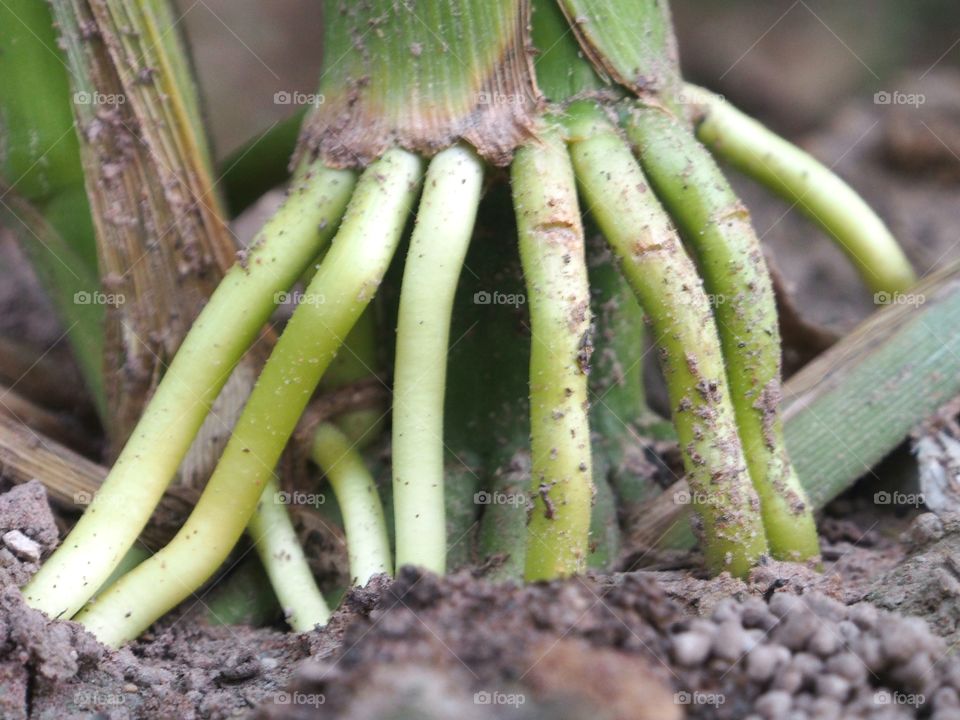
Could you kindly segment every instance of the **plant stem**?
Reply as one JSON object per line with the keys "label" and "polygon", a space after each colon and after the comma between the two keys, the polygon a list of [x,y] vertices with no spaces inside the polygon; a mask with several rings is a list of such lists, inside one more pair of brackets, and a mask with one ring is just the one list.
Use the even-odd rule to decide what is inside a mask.
{"label": "plant stem", "polygon": [[421,163],[414,155],[398,150],[389,152],[364,172],[335,241],[273,351],[247,403],[221,459],[197,505],[178,535],[162,550],[121,580],[76,618],[103,642],[115,646],[135,636],[203,584],[223,561],[244,530],[284,448],[323,373],[357,319],[373,297],[398,243],[420,179]]}
{"label": "plant stem", "polygon": [[219,391],[272,312],[276,294],[288,288],[332,233],[354,186],[353,172],[312,168],[299,174],[284,205],[262,230],[245,260],[231,268],[190,330],[143,415],[92,504],[57,551],[46,562],[23,591],[28,604],[52,617],[72,617],[109,575],[143,529],[192,442]]}
{"label": "plant stem", "polygon": [[836,242],[857,268],[865,284],[874,292],[898,293],[909,289],[917,280],[909,261],[883,221],[847,183],[810,155],[777,135],[724,100],[701,88],[686,84],[684,91],[687,100],[697,105],[703,114],[697,126],[697,137],[716,154],[745,174],[796,206]]}
{"label": "plant stem", "polygon": [[271,478],[267,483],[254,512],[247,526],[247,531],[266,571],[275,594],[284,612],[285,619],[292,629],[299,632],[311,630],[316,626],[326,624],[330,611],[317,585],[275,479]]}
{"label": "plant stem", "polygon": [[447,547],[444,505],[444,471],[443,414],[449,333],[454,296],[475,221],[483,178],[483,164],[473,152],[459,145],[439,153],[430,164],[403,275],[398,316],[393,407],[393,477],[397,567],[411,563],[441,574],[445,569]]}
{"label": "plant stem", "polygon": [[747,212],[708,153],[693,136],[689,129],[665,111],[635,107],[628,115],[626,128],[630,141],[636,146],[643,169],[688,246],[695,251],[713,310],[723,350],[727,377],[740,437],[753,485],[760,497],[764,526],[773,557],[785,560],[805,560],[819,556],[819,544],[812,508],[795,474],[785,446],[781,413],[781,348],[775,300],[771,280]]}
{"label": "plant stem", "polygon": [[592,481],[587,375],[592,347],[590,337],[590,300],[583,233],[573,171],[561,135],[552,128],[541,135],[542,144],[528,145],[517,151],[511,173],[522,265],[527,287],[531,324],[530,397],[533,512],[528,522],[525,575],[528,580],[552,579],[584,571],[586,565],[593,488]]}
{"label": "plant stem", "polygon": [[392,573],[391,552],[383,509],[375,482],[362,457],[349,437],[332,423],[322,423],[316,430],[312,447],[312,458],[325,474],[336,495],[344,523],[352,584],[363,586],[376,574]]}
{"label": "plant stem", "polygon": [[727,386],[720,344],[702,283],[661,206],[649,189],[645,178],[630,149],[596,105],[582,101],[571,107],[568,123],[573,161],[581,188],[594,217],[621,262],[621,268],[653,325],[684,462],[694,493],[693,500],[701,521],[700,534],[709,568],[717,573],[724,570],[743,577],[767,550],[758,499],[748,477]]}

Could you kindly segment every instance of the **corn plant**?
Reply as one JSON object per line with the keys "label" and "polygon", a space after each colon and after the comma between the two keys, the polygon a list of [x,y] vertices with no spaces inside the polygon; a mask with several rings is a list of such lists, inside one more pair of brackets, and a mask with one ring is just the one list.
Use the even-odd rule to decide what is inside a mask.
{"label": "corn plant", "polygon": [[[28,602],[53,617],[74,618],[110,645],[129,641],[214,575],[246,529],[262,540],[268,575],[298,628],[325,621],[327,611],[275,495],[274,469],[325,375],[367,322],[384,279],[396,278],[400,291],[372,345],[394,346],[391,420],[393,553],[379,491],[354,444],[380,425],[370,416],[353,429],[326,421],[315,428],[311,452],[332,483],[343,514],[355,581],[406,563],[445,573],[451,536],[472,518],[461,501],[479,491],[519,488],[527,501],[487,508],[479,542],[531,582],[583,573],[608,527],[596,508],[615,512],[608,476],[640,429],[656,425],[644,403],[638,367],[645,324],[657,348],[693,504],[694,522],[709,570],[743,576],[765,556],[816,563],[819,549],[811,506],[786,451],[781,412],[780,342],[771,280],[747,210],[732,191],[714,158],[727,162],[800,206],[846,251],[871,289],[898,293],[913,283],[913,270],[883,223],[849,187],[816,161],[705,90],[683,84],[667,3],[659,0],[419,0],[324,1],[324,68],[315,103],[303,121],[285,201],[222,279],[192,323],[89,509],[24,591]],[[129,551],[180,466],[223,386],[274,312],[275,303],[312,267],[302,298],[272,349],[192,514],[169,544],[91,598]],[[52,0],[66,48],[83,48],[95,26],[101,39],[135,42],[117,18],[158,32],[169,19],[163,0]],[[462,300],[479,267],[487,278],[523,278],[512,297],[524,312],[492,321],[484,288]],[[175,48],[167,48],[146,81],[162,87],[190,72]],[[182,142],[206,147],[189,104],[180,108]],[[139,97],[145,112],[173,112],[177,94]],[[132,51],[112,57],[123,87],[132,93],[136,68],[123,68]],[[275,547],[289,548],[289,566],[271,566]],[[73,82],[86,62],[75,53]],[[452,343],[451,328],[469,328]]]}

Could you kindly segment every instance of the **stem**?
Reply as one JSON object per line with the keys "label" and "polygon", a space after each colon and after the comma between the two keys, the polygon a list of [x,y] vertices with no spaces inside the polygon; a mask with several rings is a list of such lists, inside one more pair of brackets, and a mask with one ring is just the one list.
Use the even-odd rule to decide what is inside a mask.
{"label": "stem", "polygon": [[375,574],[392,574],[391,553],[383,509],[375,482],[362,457],[349,437],[332,423],[323,423],[317,428],[312,447],[312,458],[325,474],[336,495],[343,519],[346,537],[351,578],[354,585],[364,586]]}
{"label": "stem", "polygon": [[304,632],[327,623],[330,611],[317,585],[293,524],[283,502],[283,496],[275,479],[271,478],[267,483],[247,527],[247,531],[259,556],[288,623],[295,631]]}
{"label": "stem", "polygon": [[525,575],[528,580],[552,579],[584,571],[587,559],[592,486],[587,377],[591,349],[589,295],[584,239],[573,171],[560,134],[552,129],[541,136],[542,144],[522,147],[516,154],[511,173],[521,258],[528,294],[532,335],[530,369],[530,394],[533,512],[528,523]]}
{"label": "stem", "polygon": [[220,461],[196,507],[176,537],[166,547],[121,580],[76,618],[103,642],[115,646],[138,635],[147,626],[194,591],[211,576],[237,542],[252,514],[282,451],[325,370],[359,316],[371,300],[394,253],[418,185],[421,164],[417,158],[403,151],[391,151],[364,172],[336,239],[274,349],[246,405]]}
{"label": "stem", "polygon": [[477,213],[483,177],[483,164],[473,152],[463,147],[453,147],[438,154],[430,164],[404,271],[399,305],[394,382],[393,437],[393,478],[397,565],[414,564],[442,574],[445,569],[447,547],[444,505],[444,473],[443,412],[450,325],[455,292]]}
{"label": "stem", "polygon": [[515,145],[529,135],[537,108],[538,94],[526,48],[529,0],[419,0],[415,3],[390,0],[347,1],[325,0],[324,56],[326,68],[319,88],[324,100],[305,120],[301,144],[333,166],[364,164],[394,145],[429,156],[464,139],[486,160],[498,165],[508,164]]}
{"label": "stem", "polygon": [[104,581],[141,532],[189,448],[220,389],[273,310],[276,295],[289,287],[330,237],[354,187],[353,173],[315,167],[299,174],[285,203],[264,227],[245,259],[229,271],[192,327],[94,501],[59,548],[23,590],[27,603],[53,617],[72,617]]}
{"label": "stem", "polygon": [[819,545],[812,508],[798,480],[785,448],[781,412],[781,351],[775,299],[769,274],[748,214],[707,151],[696,141],[689,129],[665,112],[655,109],[634,108],[627,118],[628,139],[637,147],[643,169],[689,247],[695,251],[716,318],[738,429],[753,484],[760,498],[765,530],[773,556],[783,560],[804,560],[819,556]]}
{"label": "stem", "polygon": [[881,219],[847,183],[810,155],[777,135],[721,98],[701,88],[687,84],[684,90],[685,97],[698,106],[703,115],[698,124],[697,135],[713,152],[745,174],[797,207],[836,242],[858,270],[865,284],[875,293],[898,293],[908,289],[917,281],[913,269],[896,240]]}
{"label": "stem", "polygon": [[581,187],[593,215],[620,260],[622,269],[653,326],[685,465],[694,493],[693,500],[702,524],[700,533],[709,567],[716,572],[726,570],[743,577],[767,550],[757,496],[749,481],[726,382],[719,339],[701,281],[667,217],[647,185],[646,179],[628,147],[595,104],[582,102],[570,107],[571,154]]}

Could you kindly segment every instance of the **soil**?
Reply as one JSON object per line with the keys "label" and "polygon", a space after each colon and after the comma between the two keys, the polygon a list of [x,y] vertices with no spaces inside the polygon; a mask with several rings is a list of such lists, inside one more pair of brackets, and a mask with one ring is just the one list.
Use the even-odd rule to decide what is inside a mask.
{"label": "soil", "polygon": [[319,717],[380,718],[651,718],[951,718],[960,717],[960,659],[950,653],[960,615],[955,570],[960,537],[960,518],[922,514],[912,519],[884,516],[855,498],[847,498],[821,522],[825,564],[822,572],[792,564],[770,562],[756,569],[747,583],[724,575],[708,580],[693,569],[612,573],[528,586],[493,582],[469,570],[442,578],[405,567],[394,581],[383,576],[348,594],[327,628],[296,635],[276,629],[208,625],[199,598],[120,651],[108,650],[74,622],[52,621],[24,606],[18,589],[56,544],[57,527],[40,484],[34,481],[0,495],[0,562],[4,587],[0,596],[0,718],[253,718],[279,720]]}

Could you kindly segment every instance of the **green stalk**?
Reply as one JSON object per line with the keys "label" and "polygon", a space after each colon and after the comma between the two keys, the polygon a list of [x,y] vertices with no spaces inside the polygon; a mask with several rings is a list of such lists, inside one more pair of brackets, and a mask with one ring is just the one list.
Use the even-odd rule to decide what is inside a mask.
{"label": "green stalk", "polygon": [[533,511],[528,523],[525,575],[528,580],[552,579],[584,571],[586,564],[593,489],[592,485],[587,375],[592,347],[590,337],[590,302],[583,230],[576,195],[576,181],[561,135],[551,129],[541,135],[541,144],[524,146],[517,152],[511,170],[521,258],[528,294],[531,324],[530,396]]}
{"label": "green stalk", "polygon": [[284,448],[323,373],[357,319],[373,297],[396,248],[419,183],[421,161],[405,151],[391,151],[364,172],[337,237],[305,295],[307,300],[298,306],[271,355],[247,403],[215,471],[194,510],[179,533],[165,548],[127,575],[76,618],[104,643],[115,646],[132,638],[202,585],[215,571],[239,539]]}
{"label": "green stalk", "polygon": [[459,145],[439,153],[430,164],[403,275],[398,316],[393,409],[393,479],[397,566],[412,564],[443,574],[446,562],[446,533],[444,503],[444,464],[443,415],[449,332],[455,291],[473,229],[483,181],[483,164],[473,152]]}
{"label": "green stalk", "polygon": [[376,574],[392,574],[391,552],[383,509],[375,482],[362,457],[349,437],[332,423],[322,423],[316,430],[312,447],[312,458],[325,474],[336,496],[344,523],[352,584],[363,586]]}
{"label": "green stalk", "polygon": [[330,611],[316,583],[275,479],[270,477],[247,527],[247,531],[266,571],[275,594],[283,610],[286,621],[295,631],[304,632],[327,623]]}
{"label": "green stalk", "polygon": [[643,169],[686,242],[696,254],[717,323],[738,429],[754,488],[760,497],[764,526],[773,557],[786,560],[805,560],[819,556],[819,545],[812,507],[798,480],[785,448],[781,411],[781,348],[775,300],[769,273],[748,213],[705,148],[697,142],[690,130],[671,115],[659,109],[632,108],[626,126],[629,139],[636,146]]}
{"label": "green stalk", "polygon": [[908,290],[917,280],[909,261],[883,221],[847,183],[810,155],[777,135],[724,100],[701,88],[686,84],[683,95],[702,112],[696,135],[710,150],[745,174],[796,206],[836,242],[858,270],[864,283],[875,293],[898,293]]}
{"label": "green stalk", "polygon": [[232,267],[194,324],[94,501],[56,552],[46,562],[23,591],[28,603],[52,617],[72,617],[109,575],[142,530],[188,450],[221,387],[269,317],[277,294],[288,288],[331,235],[354,187],[354,173],[315,168],[300,172],[284,205],[262,230],[244,261]]}
{"label": "green stalk", "polygon": [[701,536],[708,566],[715,572],[726,570],[743,577],[768,549],[757,498],[747,474],[727,385],[719,340],[703,285],[661,206],[650,191],[645,178],[630,149],[597,106],[589,101],[573,104],[568,121],[572,158],[580,186],[594,217],[621,262],[621,268],[652,323],[673,411],[673,417],[701,524]]}

